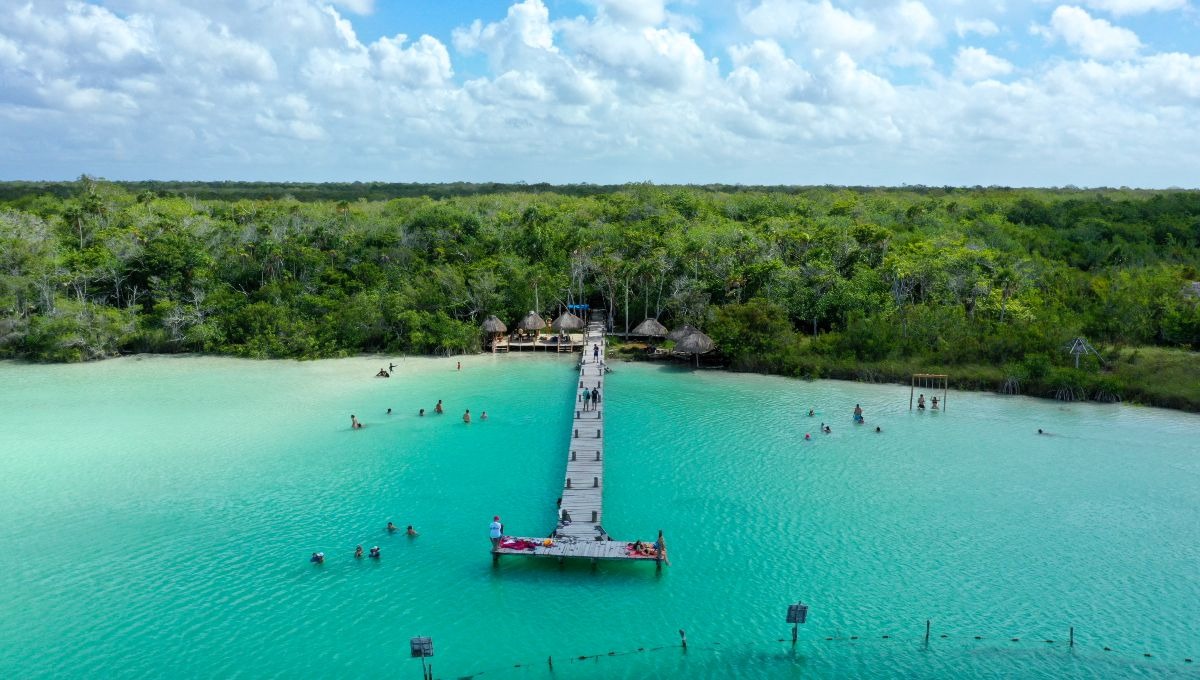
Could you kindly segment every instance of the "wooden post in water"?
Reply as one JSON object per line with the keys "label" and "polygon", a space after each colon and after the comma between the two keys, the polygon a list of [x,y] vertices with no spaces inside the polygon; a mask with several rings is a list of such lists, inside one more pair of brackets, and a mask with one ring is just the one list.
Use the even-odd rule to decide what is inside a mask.
{"label": "wooden post in water", "polygon": [[929,642],[930,635],[931,621],[927,619],[926,624],[926,629],[924,641],[924,645],[928,646]]}
{"label": "wooden post in water", "polygon": [[1074,629],[1072,625],[1069,631],[1069,647],[1074,648]]}
{"label": "wooden post in water", "polygon": [[681,639],[682,648],[685,650],[687,649],[687,645],[686,632],[684,629],[680,629],[679,632]]}

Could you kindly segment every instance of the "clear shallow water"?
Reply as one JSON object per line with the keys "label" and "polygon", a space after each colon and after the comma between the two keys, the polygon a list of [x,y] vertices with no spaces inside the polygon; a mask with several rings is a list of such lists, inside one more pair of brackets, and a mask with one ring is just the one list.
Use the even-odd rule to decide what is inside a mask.
{"label": "clear shallow water", "polygon": [[[385,359],[355,359],[302,363],[154,357],[75,366],[0,365],[0,539],[7,552],[0,597],[0,673],[8,677],[293,677],[303,674],[373,677],[420,673],[406,651],[410,636],[433,636],[437,677],[547,677],[546,656],[555,656],[555,677],[1064,677],[1196,677],[1200,645],[1200,417],[1128,406],[1077,405],[951,392],[947,413],[910,414],[904,387],[815,382],[618,363],[608,382],[606,529],[630,540],[665,530],[673,565],[657,578],[651,565],[567,565],[511,558],[492,569],[485,526],[498,513],[510,531],[537,535],[550,529],[564,462],[573,381],[569,358],[468,356],[460,373],[452,360],[404,359],[390,381],[370,378]],[[812,607],[794,652],[783,613],[798,598]],[[383,547],[381,562],[350,558],[356,543]],[[416,539],[385,534],[387,520],[420,529]],[[461,424],[462,408],[489,411],[490,421]],[[870,427],[849,424],[854,402],[863,403]],[[440,398],[447,415],[416,417]],[[688,630],[689,652],[677,649],[679,628]],[[327,553],[325,566],[307,563],[314,549]],[[933,640],[922,646],[925,619],[933,619]],[[1076,626],[1076,651],[1064,647],[1070,625]],[[815,434],[820,420],[832,423],[833,435]],[[350,432],[351,412],[368,427]]]}

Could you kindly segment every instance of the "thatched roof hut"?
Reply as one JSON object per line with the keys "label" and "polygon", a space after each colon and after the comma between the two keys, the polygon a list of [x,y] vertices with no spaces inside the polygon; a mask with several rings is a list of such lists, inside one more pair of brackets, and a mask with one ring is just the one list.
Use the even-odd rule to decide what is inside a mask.
{"label": "thatched roof hut", "polygon": [[675,349],[676,352],[695,354],[700,354],[709,352],[714,348],[714,344],[711,338],[702,332],[693,329],[693,332],[688,334],[676,342]]}
{"label": "thatched roof hut", "polygon": [[665,337],[668,333],[668,329],[660,323],[657,319],[647,318],[633,329],[630,334],[634,335],[654,337]]}
{"label": "thatched roof hut", "polygon": [[579,317],[570,312],[565,312],[554,320],[551,324],[552,329],[556,331],[571,331],[583,329],[586,323]]}
{"label": "thatched roof hut", "polygon": [[522,319],[518,324],[519,329],[527,331],[533,331],[540,330],[546,327],[546,322],[535,311],[530,311],[527,316]]}
{"label": "thatched roof hut", "polygon": [[481,329],[485,332],[495,334],[507,332],[507,326],[494,315],[489,315],[482,324]]}
{"label": "thatched roof hut", "polygon": [[687,336],[693,333],[700,332],[695,328],[686,324],[668,333],[667,338],[673,341],[678,342]]}

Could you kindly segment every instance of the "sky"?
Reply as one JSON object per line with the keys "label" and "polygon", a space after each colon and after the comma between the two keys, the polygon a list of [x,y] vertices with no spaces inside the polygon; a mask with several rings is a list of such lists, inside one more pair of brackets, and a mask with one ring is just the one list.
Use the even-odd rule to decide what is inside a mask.
{"label": "sky", "polygon": [[84,174],[111,179],[442,182],[660,183],[1196,187],[1200,181],[1200,15],[1196,0],[991,0],[93,0],[0,0],[0,179],[69,180]]}

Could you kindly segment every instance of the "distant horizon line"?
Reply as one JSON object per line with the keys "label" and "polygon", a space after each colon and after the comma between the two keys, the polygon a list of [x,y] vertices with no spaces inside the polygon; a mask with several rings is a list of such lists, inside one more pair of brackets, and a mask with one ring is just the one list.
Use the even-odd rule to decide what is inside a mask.
{"label": "distant horizon line", "polygon": [[652,180],[629,180],[621,182],[602,182],[582,181],[560,182],[518,180],[510,181],[486,180],[452,180],[430,181],[408,180],[283,180],[261,179],[109,179],[102,176],[86,174],[72,179],[0,179],[0,185],[66,185],[77,184],[85,179],[117,185],[155,184],[178,185],[197,184],[307,186],[335,186],[339,185],[429,187],[472,186],[511,187],[589,187],[599,189],[617,189],[640,186],[702,188],[723,187],[761,189],[876,189],[894,190],[917,189],[994,190],[1105,191],[1166,192],[1200,192],[1200,186],[1122,186],[1102,185],[1088,186],[1072,185],[934,184],[909,183],[889,184],[788,183],[702,182],[660,182]]}

